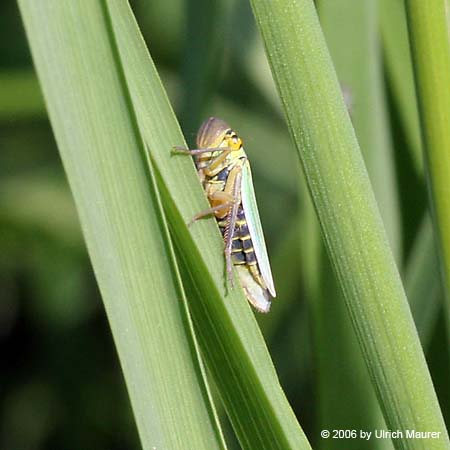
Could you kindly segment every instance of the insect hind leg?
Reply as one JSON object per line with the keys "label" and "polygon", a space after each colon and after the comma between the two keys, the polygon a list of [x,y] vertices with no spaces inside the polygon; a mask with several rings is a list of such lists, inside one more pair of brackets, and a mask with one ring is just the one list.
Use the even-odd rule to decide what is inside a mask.
{"label": "insect hind leg", "polygon": [[235,199],[226,217],[226,226],[224,235],[225,245],[225,253],[227,277],[232,288],[234,287],[232,255],[232,243],[236,225],[238,211],[241,200],[240,201],[241,172],[241,167],[237,166],[232,171],[230,178],[229,177],[230,183],[227,182],[226,191]]}
{"label": "insect hind leg", "polygon": [[231,200],[226,202],[212,207],[198,213],[194,215],[194,216],[188,224],[189,227],[195,222],[201,218],[215,214],[220,211],[229,209],[233,204],[235,200]]}

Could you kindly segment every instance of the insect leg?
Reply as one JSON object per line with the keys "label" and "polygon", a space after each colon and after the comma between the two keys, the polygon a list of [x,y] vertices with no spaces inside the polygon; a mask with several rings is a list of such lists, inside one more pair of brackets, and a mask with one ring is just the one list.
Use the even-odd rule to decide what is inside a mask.
{"label": "insect leg", "polygon": [[176,153],[182,153],[186,154],[195,155],[204,153],[208,153],[222,151],[222,152],[229,151],[229,147],[213,147],[209,148],[191,149],[186,148],[182,146],[175,146],[171,149]]}
{"label": "insect leg", "polygon": [[202,170],[204,174],[209,177],[213,177],[223,169],[223,164],[229,154],[231,153],[232,149],[229,147],[216,147],[193,149],[189,149],[178,146],[173,147],[173,151],[179,153],[188,154],[194,156],[200,155],[206,153],[210,153],[219,152],[220,154],[210,159],[209,165]]}
{"label": "insect leg", "polygon": [[[234,202],[234,198],[229,194],[225,192],[220,191],[212,193],[208,196],[209,202],[210,200],[211,207],[207,209],[196,214],[188,225],[189,226],[197,220],[203,217],[213,214],[220,218],[226,216],[228,209],[232,206]],[[219,215],[218,213],[222,211]]]}
{"label": "insect leg", "polygon": [[203,169],[203,172],[206,176],[211,177],[215,176],[217,174],[224,168],[224,164],[228,155],[231,153],[231,148],[227,147],[224,147],[225,150],[220,154],[213,159],[211,161],[209,165]]}
{"label": "insect leg", "polygon": [[225,192],[231,195],[234,200],[226,218],[226,226],[224,235],[225,245],[225,255],[227,276],[232,287],[234,286],[233,277],[233,267],[231,255],[232,253],[232,244],[236,223],[238,210],[240,203],[240,196],[242,173],[242,166],[235,166],[230,173],[225,188]]}

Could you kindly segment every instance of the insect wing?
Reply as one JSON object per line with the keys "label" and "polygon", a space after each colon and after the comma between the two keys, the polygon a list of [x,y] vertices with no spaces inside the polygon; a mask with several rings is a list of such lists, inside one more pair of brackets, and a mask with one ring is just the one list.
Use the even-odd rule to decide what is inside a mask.
{"label": "insect wing", "polygon": [[272,297],[276,296],[272,274],[260,219],[255,196],[251,172],[249,163],[246,161],[243,167],[242,175],[241,194],[242,202],[246,219],[260,271],[263,279]]}
{"label": "insect wing", "polygon": [[242,265],[236,265],[235,267],[239,277],[240,281],[245,293],[248,300],[253,306],[256,309],[260,312],[265,313],[269,312],[271,304],[271,300],[269,292],[258,283],[255,280],[246,266]]}

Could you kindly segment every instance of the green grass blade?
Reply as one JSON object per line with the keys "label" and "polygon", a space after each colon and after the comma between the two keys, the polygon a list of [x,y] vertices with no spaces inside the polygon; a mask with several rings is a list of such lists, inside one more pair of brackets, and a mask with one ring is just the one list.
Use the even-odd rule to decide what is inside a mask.
{"label": "green grass blade", "polygon": [[[373,387],[367,374],[367,369],[343,301],[342,295],[328,257],[322,247],[321,277],[317,296],[311,304],[311,309],[314,316],[314,326],[315,347],[321,350],[317,352],[317,387],[319,403],[318,408],[319,429],[339,429],[376,430],[387,429]],[[346,450],[359,450],[363,447],[372,450],[384,450],[393,449],[393,445],[390,439],[377,439],[373,437],[363,444],[361,439],[352,439],[345,443]],[[321,446],[321,450],[340,450],[343,442],[339,439],[327,439]],[[345,354],[345,363],[342,362]]]}
{"label": "green grass blade", "polygon": [[332,2],[322,2],[319,11],[320,19],[341,87],[350,98],[350,114],[379,208],[396,261],[400,261],[401,248],[399,207],[391,138],[389,131],[383,79],[383,68],[378,31],[378,13],[377,0],[362,0],[355,3],[353,0],[336,0]]}
{"label": "green grass blade", "polygon": [[442,438],[425,442],[404,437],[394,442],[397,448],[420,449],[449,449],[449,441],[437,400],[400,279],[386,236],[352,127],[344,105],[337,80],[311,0],[253,0],[252,4],[265,44],[274,77],[278,87],[292,136],[297,147],[333,266],[338,276],[352,321],[388,425],[392,429],[399,430],[414,429],[440,432]]}
{"label": "green grass blade", "polygon": [[[243,448],[292,449],[310,448],[308,443],[292,412],[282,391],[252,312],[240,289],[227,290],[224,283],[224,273],[223,242],[214,219],[199,221],[188,230],[186,225],[197,212],[207,208],[207,203],[191,158],[171,153],[172,146],[184,143],[154,67],[126,4],[114,2],[109,4],[112,26],[117,37],[118,50],[133,105],[137,113],[138,125],[149,151],[152,165],[156,168],[166,211],[184,270],[184,274],[189,293],[189,306],[201,348],[241,444]],[[124,44],[129,41],[133,42],[131,47]]]}
{"label": "green grass blade", "polygon": [[414,242],[405,270],[404,279],[405,287],[417,330],[420,337],[423,348],[427,349],[429,345],[436,323],[441,304],[442,296],[442,292],[439,274],[439,268],[435,242],[432,225],[429,215],[427,214],[423,220]]}
{"label": "green grass blade", "polygon": [[436,0],[432,2],[424,2],[413,0],[407,0],[405,4],[407,13],[408,25],[419,104],[419,108],[425,152],[428,179],[431,192],[433,222],[439,242],[439,251],[441,259],[441,272],[444,280],[449,337],[450,335],[450,199],[449,185],[450,163],[450,27],[449,19],[450,15],[450,7],[447,0]]}
{"label": "green grass blade", "polygon": [[416,94],[413,75],[411,56],[409,47],[407,27],[403,0],[379,0],[380,26],[387,74],[391,88],[393,97],[396,103],[401,122],[405,130],[406,138],[417,173],[421,175],[423,171],[423,165],[422,148]]}
{"label": "green grass blade", "polygon": [[[351,117],[393,253],[399,262],[401,245],[399,212],[391,140],[388,128],[380,44],[378,37],[378,9],[376,0],[336,0],[332,2],[320,2],[319,17],[341,87],[347,93]],[[365,430],[386,429],[386,425],[366,369],[336,278],[333,273],[327,255],[322,254],[321,277],[318,287],[318,293],[311,306],[314,312],[316,345],[321,349],[318,362],[319,417],[322,429],[343,429],[347,427]],[[372,439],[364,445],[373,449],[393,449],[392,442],[387,439]],[[343,443],[338,440],[331,439],[324,442],[324,449],[339,449]],[[348,441],[348,450],[361,448],[361,439]],[[346,355],[347,364],[342,364],[341,355]]]}
{"label": "green grass blade", "polygon": [[151,193],[149,183],[151,179],[142,156],[142,148],[114,52],[112,38],[101,1],[58,2],[22,0],[19,4],[55,134],[75,199],[90,255],[105,305],[122,365],[142,443],[144,449],[159,448],[181,449],[190,448],[223,448],[210,407],[198,365],[190,344],[191,338],[180,299],[182,294],[172,273],[174,268],[167,249],[169,244],[162,231],[161,212],[155,192]]}

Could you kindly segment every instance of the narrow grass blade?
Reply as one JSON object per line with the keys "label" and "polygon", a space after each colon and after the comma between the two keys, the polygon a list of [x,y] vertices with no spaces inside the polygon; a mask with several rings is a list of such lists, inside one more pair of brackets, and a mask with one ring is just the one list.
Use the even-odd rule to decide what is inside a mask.
{"label": "narrow grass blade", "polygon": [[90,255],[105,305],[126,380],[143,448],[168,448],[173,449],[198,448],[223,449],[222,443],[192,346],[192,341],[181,301],[183,295],[178,286],[168,248],[170,244],[165,236],[156,192],[150,190],[152,180],[142,156],[142,142],[135,126],[134,114],[130,108],[114,49],[113,37],[101,2],[88,0],[73,2],[34,1],[22,0],[19,4],[55,134],[75,199]]}
{"label": "narrow grass blade", "polygon": [[428,213],[423,220],[414,242],[405,270],[404,279],[405,287],[417,330],[420,337],[423,348],[427,349],[429,345],[436,323],[441,304],[443,294],[440,281],[437,248],[434,237],[432,224]]}
{"label": "narrow grass blade", "polygon": [[423,171],[423,162],[422,149],[416,92],[414,84],[413,71],[408,38],[408,33],[403,0],[379,0],[380,26],[387,74],[393,97],[396,103],[401,122],[404,128],[407,141],[417,174],[422,175]]}
{"label": "narrow grass blade", "polygon": [[406,0],[406,7],[409,33],[412,51],[415,77],[418,95],[420,115],[427,167],[428,182],[431,192],[432,214],[433,222],[438,239],[441,262],[441,270],[445,287],[447,325],[450,337],[450,194],[449,184],[450,164],[450,23],[450,6],[447,0],[436,0],[430,3],[417,0]]}
{"label": "narrow grass blade", "polygon": [[396,266],[390,249],[356,139],[345,107],[312,1],[308,0],[253,0],[252,4],[265,44],[271,66],[280,94],[292,136],[296,145],[322,229],[326,245],[343,291],[348,310],[373,381],[388,427],[395,430],[415,429],[439,432],[442,438],[425,442],[404,437],[394,442],[397,448],[420,449],[449,449],[449,442],[445,426]]}
{"label": "narrow grass blade", "polygon": [[334,0],[320,3],[319,16],[341,87],[348,99],[350,114],[361,149],[374,192],[393,252],[397,262],[401,261],[400,215],[392,145],[388,124],[386,101],[383,79],[383,67],[378,30],[378,0],[361,0],[356,3],[352,0]]}
{"label": "narrow grass blade", "polygon": [[[361,430],[384,430],[388,429],[383,418],[373,387],[367,374],[367,370],[358,342],[352,328],[351,320],[347,313],[339,286],[324,248],[322,246],[321,276],[317,294],[311,303],[311,308],[313,319],[314,346],[313,351],[317,356],[317,389],[319,402],[318,407],[319,430],[323,429],[338,430],[354,429]],[[359,437],[355,439],[349,439],[345,445],[346,450],[358,450],[362,448],[370,450],[383,450],[394,449],[391,439],[376,439],[373,435],[370,439],[365,441]],[[342,439],[327,439],[321,446],[321,450],[340,450],[342,446]]]}
{"label": "narrow grass blade", "polygon": [[[332,2],[320,2],[319,17],[340,84],[361,149],[374,192],[387,233],[390,245],[397,261],[400,261],[401,246],[399,212],[391,140],[388,128],[380,44],[378,37],[378,9],[376,0],[336,0]],[[322,245],[321,274],[316,296],[311,303],[311,308],[314,312],[316,345],[320,350],[317,360],[319,376],[318,380],[320,429],[342,429],[351,428],[365,430],[387,429],[359,347],[351,325],[336,278],[332,272],[329,260]],[[372,449],[393,449],[390,439],[371,439],[364,445]],[[338,440],[331,439],[324,442],[323,449],[338,449],[343,444]],[[353,439],[347,443],[348,450],[361,448],[361,439]],[[346,355],[346,364],[342,364],[342,355]]]}

